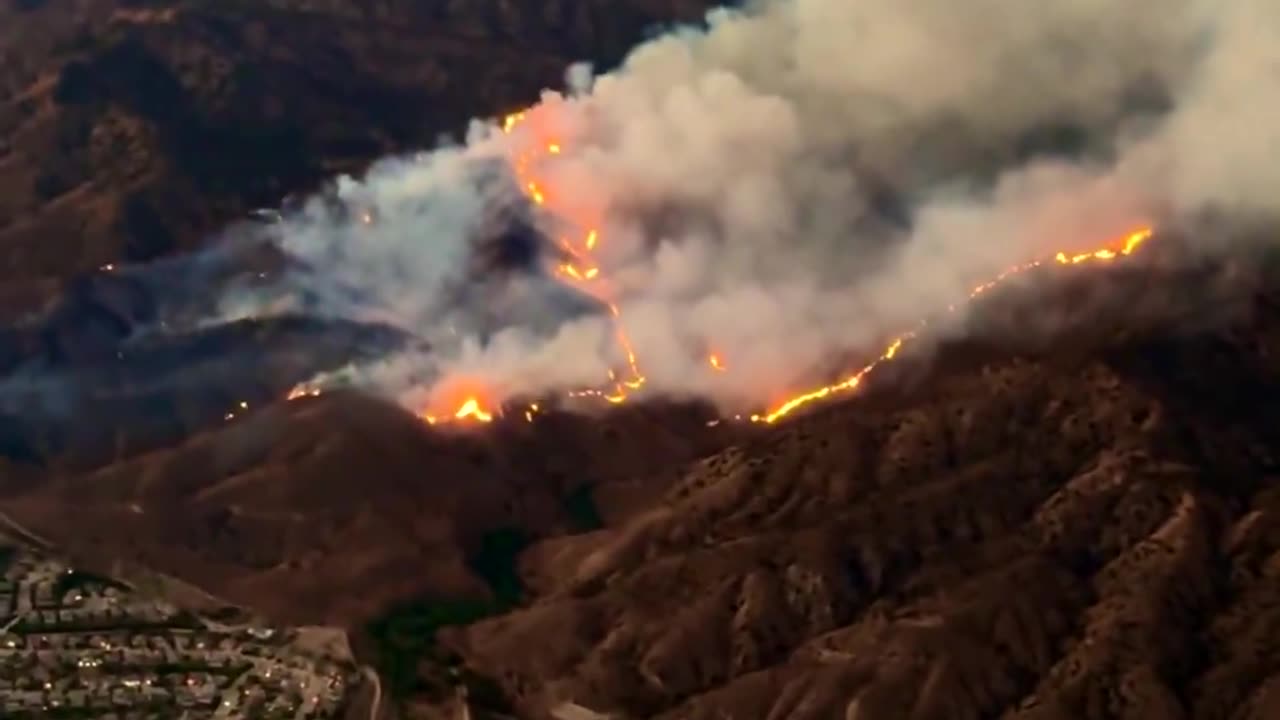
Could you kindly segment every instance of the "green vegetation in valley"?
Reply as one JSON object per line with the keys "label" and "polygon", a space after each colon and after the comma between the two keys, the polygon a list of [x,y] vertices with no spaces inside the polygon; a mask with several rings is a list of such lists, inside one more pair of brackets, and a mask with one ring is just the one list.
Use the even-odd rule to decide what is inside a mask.
{"label": "green vegetation in valley", "polygon": [[468,559],[468,564],[475,573],[485,580],[493,594],[497,605],[505,609],[520,603],[524,589],[519,577],[517,562],[518,557],[533,541],[527,534],[517,528],[503,528],[486,533],[481,539],[479,547]]}
{"label": "green vegetation in valley", "polygon": [[594,499],[592,485],[584,484],[567,495],[564,500],[565,511],[569,518],[573,531],[578,533],[594,531],[603,527],[604,523]]}
{"label": "green vegetation in valley", "polygon": [[399,605],[369,625],[367,631],[377,646],[377,668],[393,697],[403,697],[418,693],[432,693],[435,684],[420,675],[420,664],[428,660],[434,664],[451,665],[450,660],[436,643],[436,632],[443,627],[469,624],[502,611],[497,604],[488,601],[422,599]]}
{"label": "green vegetation in valley", "polygon": [[491,681],[461,668],[457,659],[436,643],[436,634],[441,628],[468,625],[509,610],[521,601],[524,590],[517,571],[517,557],[530,544],[531,538],[519,529],[505,528],[488,533],[482,537],[475,552],[467,559],[472,570],[486,581],[492,593],[492,600],[424,598],[399,605],[368,625],[367,630],[376,647],[378,670],[393,697],[402,698],[415,694],[437,696],[458,684],[467,685],[472,700],[494,709],[502,709],[502,692]]}

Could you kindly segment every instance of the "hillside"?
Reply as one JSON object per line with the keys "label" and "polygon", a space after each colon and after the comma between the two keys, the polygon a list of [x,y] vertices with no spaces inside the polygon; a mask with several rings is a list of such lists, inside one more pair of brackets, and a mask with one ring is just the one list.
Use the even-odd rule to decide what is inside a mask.
{"label": "hillside", "polygon": [[479,675],[493,678],[530,718],[569,702],[617,717],[738,718],[1270,718],[1280,711],[1280,661],[1270,640],[1279,621],[1276,399],[1280,386],[1280,297],[1273,289],[1249,299],[1228,325],[1209,332],[1189,331],[1205,308],[1202,294],[1173,311],[1181,337],[1138,323],[1114,304],[1119,292],[1130,310],[1155,302],[1180,305],[1160,283],[1128,288],[1141,277],[1124,275],[1100,282],[1106,303],[1081,310],[1080,319],[1112,316],[1101,328],[1078,327],[1065,340],[1037,350],[972,342],[941,348],[936,367],[915,381],[875,384],[868,396],[817,411],[697,462],[645,513],[600,533],[548,541],[524,554],[522,571],[537,597],[528,607],[446,634],[447,642]]}
{"label": "hillside", "polygon": [[228,221],[255,207],[277,205],[286,194],[303,192],[338,173],[358,171],[378,156],[433,145],[442,134],[459,135],[475,114],[499,114],[533,102],[542,88],[561,85],[566,65],[583,57],[613,63],[654,24],[695,17],[707,4],[697,0],[558,0],[530,6],[499,0],[468,2],[385,0],[379,2],[282,0],[260,3],[183,0],[3,0],[0,9],[0,307],[9,316],[47,301],[68,277],[110,263],[147,260],[197,246]]}
{"label": "hillside", "polygon": [[590,529],[600,522],[591,503],[573,499],[594,485],[621,482],[711,452],[727,435],[705,427],[705,411],[689,408],[641,408],[603,421],[559,415],[532,426],[519,419],[481,435],[432,430],[404,411],[364,397],[339,393],[264,406],[163,448],[125,458],[88,472],[50,471],[2,504],[5,511],[31,529],[102,565],[119,556],[192,581],[230,601],[250,606],[281,622],[361,625],[398,600],[431,594],[448,597],[484,597],[490,592],[465,562],[489,533],[511,529],[531,537]]}

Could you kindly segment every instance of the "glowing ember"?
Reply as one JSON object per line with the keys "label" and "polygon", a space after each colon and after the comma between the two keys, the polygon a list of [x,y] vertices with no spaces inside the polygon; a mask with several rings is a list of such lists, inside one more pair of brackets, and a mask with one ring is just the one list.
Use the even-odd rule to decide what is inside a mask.
{"label": "glowing ember", "polygon": [[305,383],[293,387],[287,396],[287,400],[291,401],[308,397],[318,397],[322,392],[319,388],[311,386]]}
{"label": "glowing ember", "polygon": [[715,370],[719,372],[724,372],[726,368],[722,359],[717,353],[713,353],[709,355],[708,360],[709,365]]}
{"label": "glowing ember", "polygon": [[454,419],[463,420],[471,418],[486,423],[493,421],[493,415],[485,410],[480,404],[478,399],[471,397],[464,401],[463,403],[454,414]]}
{"label": "glowing ember", "polygon": [[445,421],[467,422],[472,421],[483,423],[489,423],[494,420],[495,412],[486,409],[479,397],[469,396],[459,404],[457,408],[449,415],[443,417],[424,412],[419,416],[426,422],[433,425]]}
{"label": "glowing ember", "polygon": [[525,112],[517,112],[504,117],[503,130],[508,133],[512,131],[517,124],[523,120],[525,116]]}

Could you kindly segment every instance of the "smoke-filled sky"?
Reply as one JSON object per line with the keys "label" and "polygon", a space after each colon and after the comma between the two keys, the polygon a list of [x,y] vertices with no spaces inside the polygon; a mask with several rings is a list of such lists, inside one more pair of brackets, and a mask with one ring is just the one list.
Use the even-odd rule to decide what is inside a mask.
{"label": "smoke-filled sky", "polygon": [[[967,289],[1005,267],[1059,251],[1089,248],[1141,225],[1174,226],[1213,209],[1247,218],[1272,213],[1280,200],[1280,3],[1270,0],[1165,0],[1157,4],[1098,0],[758,0],[738,10],[714,10],[704,28],[678,30],[639,46],[616,71],[597,76],[575,68],[563,94],[548,94],[510,134],[478,121],[463,144],[381,163],[360,180],[343,179],[336,187],[344,212],[317,201],[275,226],[280,243],[311,268],[268,297],[240,293],[227,297],[227,312],[265,312],[303,302],[310,311],[390,322],[434,344],[434,351],[396,356],[352,376],[419,409],[440,401],[460,377],[491,399],[601,385],[610,368],[627,368],[610,313],[584,302],[548,273],[476,274],[476,240],[519,214],[526,200],[505,172],[523,152],[557,144],[558,154],[540,152],[526,169],[546,192],[546,206],[529,216],[547,238],[566,237],[579,247],[588,228],[600,230],[591,258],[629,336],[650,392],[705,397],[733,410],[756,408],[874,354],[888,335],[964,296]],[[727,372],[717,372],[706,360],[712,350],[725,359]]]}

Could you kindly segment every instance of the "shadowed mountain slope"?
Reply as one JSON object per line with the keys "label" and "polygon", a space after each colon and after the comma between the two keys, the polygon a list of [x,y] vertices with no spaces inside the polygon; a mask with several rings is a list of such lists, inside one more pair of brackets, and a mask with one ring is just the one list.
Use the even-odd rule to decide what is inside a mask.
{"label": "shadowed mountain slope", "polygon": [[1256,296],[1227,329],[1170,338],[1168,332],[1111,324],[1040,351],[1014,353],[972,343],[942,349],[936,369],[917,385],[875,384],[868,396],[820,410],[699,461],[646,512],[600,533],[545,542],[524,554],[524,576],[539,598],[526,608],[445,635],[476,673],[493,678],[530,718],[568,702],[630,718],[1266,718],[1277,712],[1280,660],[1266,639],[1280,618],[1276,492],[1280,378],[1280,296]]}
{"label": "shadowed mountain slope", "polygon": [[499,114],[535,101],[541,88],[561,86],[567,64],[585,58],[613,64],[654,24],[694,19],[710,4],[695,0],[556,0],[536,3],[385,0],[379,2],[283,0],[256,2],[185,0],[89,0],[82,2],[3,0],[0,9],[0,311],[9,313],[46,303],[66,278],[108,263],[137,262],[195,247],[221,226],[255,207],[277,204],[287,194],[305,191],[338,173],[358,171],[375,158],[430,146],[444,133],[458,135],[476,114]]}

